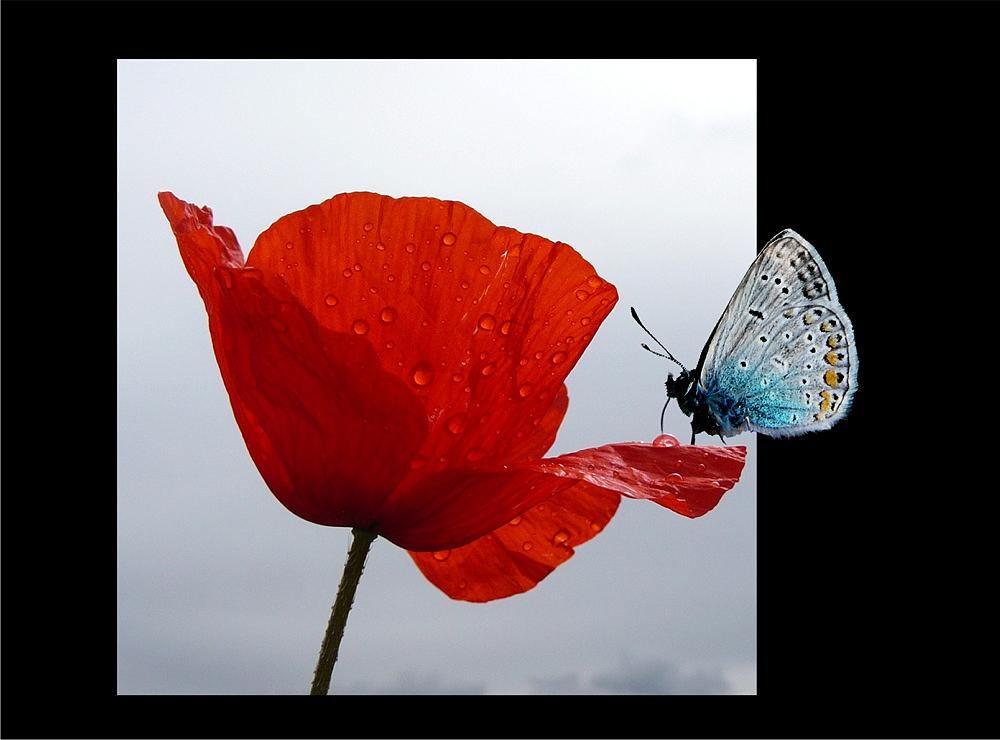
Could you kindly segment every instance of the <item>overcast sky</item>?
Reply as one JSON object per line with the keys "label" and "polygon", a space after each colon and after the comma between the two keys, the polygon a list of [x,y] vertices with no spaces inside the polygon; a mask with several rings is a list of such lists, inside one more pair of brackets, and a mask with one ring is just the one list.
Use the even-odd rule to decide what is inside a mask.
{"label": "overcast sky", "polygon": [[[337,61],[333,62],[119,61],[118,66],[118,683],[119,693],[306,693],[348,546],[350,530],[321,527],[294,517],[271,495],[254,467],[240,435],[213,355],[205,311],[155,197],[160,189],[214,210],[216,223],[231,226],[246,253],[259,233],[279,217],[342,192],[368,190],[396,197],[423,195],[462,201],[496,223],[571,244],[619,289],[621,299],[568,379],[570,406],[550,456],[616,441],[651,440],[657,433],[668,363],[639,349],[643,336],[627,310],[635,304],[648,326],[690,368],[756,251],[756,73],[754,61],[628,62]],[[625,499],[611,524],[531,592],[484,605],[452,601],[425,580],[405,552],[383,539],[373,545],[333,676],[332,693],[756,693],[756,451],[752,434],[731,441],[750,446],[744,478],[709,515],[692,521],[648,502]],[[666,429],[687,442],[690,422],[672,404]]]}

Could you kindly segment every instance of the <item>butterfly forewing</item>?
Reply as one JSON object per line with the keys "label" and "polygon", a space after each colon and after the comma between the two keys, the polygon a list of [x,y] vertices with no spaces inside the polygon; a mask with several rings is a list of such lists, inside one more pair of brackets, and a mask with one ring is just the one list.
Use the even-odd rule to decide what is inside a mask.
{"label": "butterfly forewing", "polygon": [[815,249],[796,233],[787,229],[772,239],[751,266],[723,314],[705,348],[699,367],[699,379],[709,398],[725,401],[741,401],[740,413],[746,415],[743,427],[778,436],[828,428],[846,412],[856,386],[856,361],[851,324],[838,300],[833,280]]}

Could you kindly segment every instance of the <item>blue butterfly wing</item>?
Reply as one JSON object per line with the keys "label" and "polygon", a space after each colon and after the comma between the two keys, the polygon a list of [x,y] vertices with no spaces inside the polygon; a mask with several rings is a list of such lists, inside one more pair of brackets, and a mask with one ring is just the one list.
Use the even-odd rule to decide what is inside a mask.
{"label": "blue butterfly wing", "polygon": [[833,280],[815,248],[794,231],[786,230],[771,239],[748,270],[711,335],[699,362],[699,381],[711,409],[726,436],[749,430],[776,436],[789,436],[828,428],[845,416],[857,387],[857,359],[852,325],[839,301]]}

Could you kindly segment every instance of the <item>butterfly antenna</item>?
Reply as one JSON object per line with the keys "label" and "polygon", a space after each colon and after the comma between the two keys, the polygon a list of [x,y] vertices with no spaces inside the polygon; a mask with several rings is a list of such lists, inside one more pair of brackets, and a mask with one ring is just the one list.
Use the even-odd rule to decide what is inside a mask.
{"label": "butterfly antenna", "polygon": [[670,353],[667,349],[645,326],[640,319],[634,307],[630,307],[632,317],[641,328],[663,349],[666,354],[661,354],[652,350],[649,346],[644,343],[641,344],[642,347],[653,354],[670,360],[677,364],[687,373],[687,368]]}

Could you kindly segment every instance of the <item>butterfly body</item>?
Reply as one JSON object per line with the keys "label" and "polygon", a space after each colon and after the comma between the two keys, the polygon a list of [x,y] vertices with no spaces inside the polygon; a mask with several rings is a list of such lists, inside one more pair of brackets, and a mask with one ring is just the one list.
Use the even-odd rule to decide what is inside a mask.
{"label": "butterfly body", "polygon": [[695,371],[685,370],[676,378],[669,374],[666,384],[668,399],[676,398],[683,413],[692,417],[692,435],[703,432],[724,438],[747,430],[775,436],[790,436],[829,428],[845,416],[857,387],[857,358],[852,325],[837,297],[834,282],[816,249],[795,232],[787,229],[771,239],[748,270],[708,340]]}

